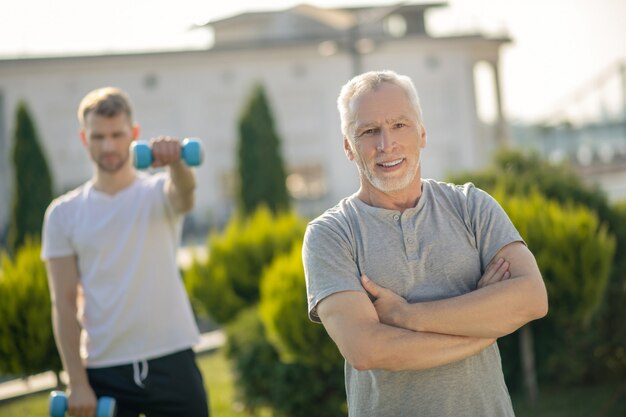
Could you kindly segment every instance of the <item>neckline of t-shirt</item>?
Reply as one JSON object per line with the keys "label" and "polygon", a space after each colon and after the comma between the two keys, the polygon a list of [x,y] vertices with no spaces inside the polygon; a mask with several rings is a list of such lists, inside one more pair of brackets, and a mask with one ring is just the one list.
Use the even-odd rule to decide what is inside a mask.
{"label": "neckline of t-shirt", "polygon": [[421,181],[422,189],[422,193],[416,205],[401,212],[398,210],[388,209],[369,205],[363,201],[358,197],[358,193],[353,194],[350,199],[354,201],[358,206],[366,211],[376,215],[385,216],[398,214],[403,216],[415,214],[419,212],[425,204],[425,201],[429,198],[430,190],[430,180],[422,178]]}
{"label": "neckline of t-shirt", "polygon": [[93,196],[100,199],[107,201],[111,201],[115,200],[119,198],[127,193],[136,186],[141,178],[145,176],[145,173],[137,172],[132,182],[127,186],[114,194],[110,194],[100,191],[95,188],[91,179],[87,183],[87,192]]}

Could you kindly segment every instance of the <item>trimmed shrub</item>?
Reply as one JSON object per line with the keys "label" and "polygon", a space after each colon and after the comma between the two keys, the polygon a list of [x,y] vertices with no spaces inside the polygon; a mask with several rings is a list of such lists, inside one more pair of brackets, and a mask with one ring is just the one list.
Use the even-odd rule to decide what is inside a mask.
{"label": "trimmed shrub", "polygon": [[14,171],[11,217],[9,224],[7,240],[9,255],[13,257],[29,236],[36,239],[40,237],[43,219],[45,211],[52,198],[52,179],[44,153],[40,145],[36,128],[25,103],[21,102],[17,106],[15,128],[13,139],[12,160]]}
{"label": "trimmed shrub", "polygon": [[626,381],[626,327],[623,322],[626,315],[626,255],[626,204],[626,200],[611,206],[611,214],[612,218],[610,222],[613,226],[611,232],[616,236],[616,254],[612,274],[605,299],[600,308],[599,314],[592,322],[591,328],[595,337],[591,347],[593,351],[592,374],[589,378],[595,381]]}
{"label": "trimmed shrub", "polygon": [[278,373],[276,369],[281,365],[277,352],[268,341],[265,334],[265,330],[259,318],[256,305],[241,311],[235,320],[226,326],[227,342],[225,346],[226,354],[232,362],[237,376],[237,393],[239,400],[245,404],[246,408],[252,411],[262,406],[271,406],[273,401],[273,387],[275,375]]}
{"label": "trimmed shrub", "polygon": [[28,240],[17,253],[14,261],[4,254],[1,260],[2,268],[0,272],[0,328],[0,364],[0,372],[15,375],[27,375],[53,369],[57,374],[62,368],[54,340],[51,321],[51,305],[46,272],[44,263],[40,259],[40,246]]}
{"label": "trimmed shrub", "polygon": [[279,353],[268,340],[256,306],[241,312],[236,320],[227,326],[227,337],[226,353],[233,362],[237,379],[238,398],[252,411],[263,405],[270,406],[276,416],[295,417],[307,417],[313,415],[317,417],[339,417],[347,414],[342,366],[331,368],[307,365],[297,362],[285,363],[281,361]]}
{"label": "trimmed shrub", "polygon": [[240,209],[245,216],[252,213],[261,205],[266,205],[275,213],[288,210],[290,205],[286,184],[286,173],[280,151],[280,139],[276,131],[270,105],[262,85],[258,83],[253,89],[239,119],[239,140],[237,152],[238,158],[238,169],[240,176],[238,200]]}
{"label": "trimmed shrub", "polygon": [[[601,225],[596,215],[585,207],[561,204],[547,199],[537,192],[532,192],[528,198],[517,196],[505,198],[502,191],[494,193],[535,256],[548,290],[550,310],[547,318],[534,323],[538,375],[545,380],[568,384],[584,381],[589,372],[592,359],[590,345],[592,320],[598,312],[605,295],[610,273],[615,246],[615,240],[605,225]],[[502,341],[503,352],[508,348],[518,349],[513,343]],[[504,369],[519,370],[519,366],[507,364]],[[503,357],[513,361],[515,355],[503,353]]]}
{"label": "trimmed shrub", "polygon": [[[550,313],[546,319],[532,323],[537,354],[538,371],[542,379],[567,383],[583,383],[589,381],[605,381],[610,378],[617,380],[626,376],[626,334],[621,318],[626,314],[626,257],[614,255],[608,282],[605,273],[605,253],[601,262],[597,283],[586,280],[583,287],[576,289],[581,273],[576,271],[571,275],[552,282],[551,276],[561,275],[572,271],[576,265],[585,265],[587,276],[593,268],[593,262],[604,248],[575,239],[571,243],[561,236],[563,232],[551,233],[548,226],[543,225],[544,233],[529,245],[535,254],[538,248],[544,246],[543,240],[559,241],[566,245],[561,249],[570,253],[548,266],[547,281],[549,293]],[[497,154],[492,167],[477,173],[456,175],[447,180],[457,183],[471,182],[490,193],[500,192],[499,202],[503,203],[508,197],[515,196],[525,197],[538,192],[548,199],[561,203],[568,212],[573,204],[585,207],[597,216],[595,223],[601,236],[606,232],[616,237],[616,247],[612,252],[616,254],[626,253],[626,203],[610,206],[605,195],[599,187],[584,183],[568,165],[553,165],[541,159],[537,153],[525,153],[514,150],[507,150]],[[499,340],[505,373],[510,388],[516,385],[519,368],[517,334]],[[582,320],[575,325],[560,328],[553,316],[568,320],[567,311],[574,311],[578,320]],[[571,305],[576,299],[573,294],[586,293],[582,306]],[[537,210],[535,220],[541,224],[546,222],[544,210]],[[542,366],[549,357],[554,357],[561,365]],[[527,229],[531,231],[536,228],[534,220],[529,219]],[[544,243],[555,251],[557,243]],[[548,261],[538,259],[541,268]],[[584,227],[588,231],[594,227],[589,223]],[[562,367],[564,372],[556,371]]]}
{"label": "trimmed shrub", "polygon": [[261,206],[249,218],[233,217],[222,234],[212,234],[208,240],[208,259],[206,263],[194,262],[185,275],[186,284],[195,306],[200,311],[204,310],[212,319],[221,324],[229,322],[244,308],[259,303],[259,281],[264,267],[269,264],[276,255],[288,251],[294,242],[302,240],[307,224],[294,213],[282,213],[274,215],[265,206]]}
{"label": "trimmed shrub", "polygon": [[606,196],[598,186],[585,184],[568,164],[553,165],[544,160],[536,153],[526,153],[516,150],[505,150],[496,153],[492,166],[482,171],[456,175],[448,179],[451,182],[461,184],[470,181],[480,188],[486,191],[503,190],[504,195],[529,195],[534,189],[548,198],[566,204],[573,202],[587,207],[597,214],[603,223],[610,218],[610,210]]}
{"label": "trimmed shrub", "polygon": [[262,322],[265,326],[269,340],[279,353],[282,362],[289,363],[300,363],[325,369],[341,369],[344,361],[336,346],[321,324],[311,322],[307,315],[307,301],[305,280],[302,262],[302,241],[293,245],[291,252],[278,256],[264,272],[261,279],[261,299],[259,307]]}
{"label": "trimmed shrub", "polygon": [[615,238],[609,234],[606,225],[601,225],[597,217],[588,208],[580,206],[563,206],[556,202],[548,200],[537,192],[532,192],[528,198],[518,197],[504,198],[503,194],[495,193],[494,197],[500,201],[503,207],[535,256],[547,287],[551,305],[550,317],[560,324],[580,323],[585,326],[589,325],[592,317],[597,311],[604,296],[608,282],[615,246]]}

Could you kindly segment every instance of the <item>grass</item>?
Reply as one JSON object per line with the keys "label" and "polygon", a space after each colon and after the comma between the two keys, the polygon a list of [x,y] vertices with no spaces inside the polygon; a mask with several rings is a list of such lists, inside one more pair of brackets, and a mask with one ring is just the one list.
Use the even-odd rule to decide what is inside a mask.
{"label": "grass", "polygon": [[[538,404],[533,409],[529,406],[522,395],[513,395],[513,402],[517,417],[622,417],[626,416],[626,382],[620,384],[589,387],[565,388],[558,388],[542,387]],[[210,394],[211,415],[215,417],[253,417],[250,413],[246,412],[236,400],[233,386],[234,378],[227,361],[220,350],[212,353],[200,355],[198,359],[198,364],[204,377],[205,383]],[[0,404],[0,417],[16,416],[21,417],[48,417],[47,409],[48,393],[42,393]],[[257,411],[254,417],[272,417],[271,411],[266,409]],[[310,417],[316,417],[313,412]]]}
{"label": "grass", "polygon": [[522,395],[512,396],[516,417],[626,417],[626,381],[620,384],[563,388],[542,387],[537,405],[533,408],[529,405]]}

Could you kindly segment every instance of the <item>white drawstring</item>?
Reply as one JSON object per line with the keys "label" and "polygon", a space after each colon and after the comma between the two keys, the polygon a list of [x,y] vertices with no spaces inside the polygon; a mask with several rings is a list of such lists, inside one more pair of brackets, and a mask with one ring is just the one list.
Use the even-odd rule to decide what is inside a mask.
{"label": "white drawstring", "polygon": [[148,363],[145,359],[141,361],[133,361],[133,376],[135,384],[143,389],[144,387],[143,381],[147,378],[149,369],[148,367]]}

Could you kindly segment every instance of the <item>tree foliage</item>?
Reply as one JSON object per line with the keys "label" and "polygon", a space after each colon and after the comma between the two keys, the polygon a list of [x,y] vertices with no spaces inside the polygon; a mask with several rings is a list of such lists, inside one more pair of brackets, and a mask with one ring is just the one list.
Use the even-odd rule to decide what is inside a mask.
{"label": "tree foliage", "polygon": [[239,208],[246,215],[251,214],[259,205],[264,204],[274,212],[289,210],[289,198],[286,186],[286,174],[280,150],[280,140],[276,131],[270,106],[263,87],[259,84],[255,86],[241,114],[239,122],[238,166],[240,176],[239,193]]}
{"label": "tree foliage", "polygon": [[52,181],[45,155],[39,144],[39,140],[36,128],[25,103],[20,101],[17,108],[15,126],[13,137],[12,160],[14,175],[11,216],[8,231],[8,250],[11,257],[15,254],[20,246],[24,244],[27,236],[40,237],[42,224],[45,211],[52,198]]}

